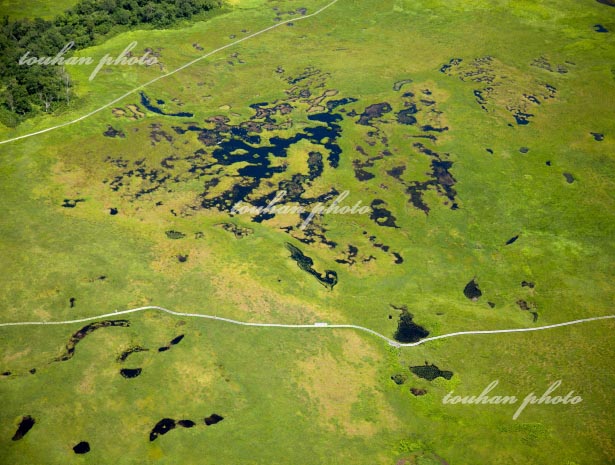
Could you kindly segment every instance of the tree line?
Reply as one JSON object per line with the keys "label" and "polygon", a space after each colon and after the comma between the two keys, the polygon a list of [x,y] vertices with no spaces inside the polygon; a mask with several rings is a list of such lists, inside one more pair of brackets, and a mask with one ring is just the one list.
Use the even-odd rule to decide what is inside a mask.
{"label": "tree line", "polygon": [[222,0],[80,0],[77,4],[52,20],[36,19],[10,19],[7,15],[0,21],[0,122],[8,126],[15,126],[25,119],[41,112],[51,113],[70,104],[73,85],[65,67],[56,65],[29,65],[19,62],[21,57],[54,57],[69,43],[73,41],[74,45],[63,57],[69,57],[72,51],[99,43],[120,32],[137,28],[162,28],[170,26],[178,21],[189,19],[198,14],[222,6]]}

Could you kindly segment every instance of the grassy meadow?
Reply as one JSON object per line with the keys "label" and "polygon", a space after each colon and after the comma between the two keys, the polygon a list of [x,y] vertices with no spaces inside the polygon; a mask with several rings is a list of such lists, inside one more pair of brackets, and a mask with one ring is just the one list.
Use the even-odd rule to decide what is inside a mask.
{"label": "grassy meadow", "polygon": [[[321,321],[362,325],[393,338],[402,305],[433,336],[459,331],[533,327],[614,313],[615,151],[615,9],[595,1],[419,0],[340,0],[318,16],[278,28],[228,48],[141,90],[166,113],[189,112],[193,117],[165,116],[146,109],[137,91],[78,123],[0,146],[0,294],[1,322],[75,320],[148,304],[253,322],[303,324]],[[71,336],[86,324],[0,327],[0,374],[0,399],[0,463],[20,465],[70,463],[260,465],[408,464],[490,464],[583,465],[615,463],[613,319],[530,333],[464,336],[399,349],[357,330],[249,328],[149,311],[125,316],[131,327],[98,329],[78,343],[73,359],[54,363]],[[281,228],[298,223],[297,216],[253,223],[250,217],[202,207],[204,186],[215,177],[207,199],[232,187],[249,161],[216,167],[215,173],[200,177],[191,156],[202,149],[209,163],[216,145],[206,145],[191,125],[215,131],[212,117],[223,116],[229,126],[253,121],[255,103],[290,103],[294,111],[273,116],[273,122],[289,124],[260,132],[263,146],[324,125],[311,119],[314,98],[327,91],[338,91],[322,100],[357,99],[330,112],[340,116],[339,167],[326,163],[321,176],[304,186],[306,199],[333,189],[350,192],[345,205],[383,200],[398,227],[381,226],[367,215],[325,215],[314,223],[335,248],[318,241],[306,245]],[[327,3],[313,0],[236,0],[206,19],[172,29],[126,32],[76,54],[82,57],[117,56],[131,41],[160,53],[155,66],[107,66],[90,82],[94,65],[69,68],[76,95],[71,110],[29,119],[15,128],[0,127],[1,141],[69,122],[202,55],[281,21],[300,18],[299,7],[311,13]],[[563,380],[558,394],[573,390],[584,400],[578,405],[531,405],[514,421],[515,405],[443,405],[445,394],[476,395],[496,379],[498,395],[542,394],[554,381]],[[267,156],[272,166],[285,167],[259,185],[252,198],[266,196],[293,175],[308,173],[308,156],[332,141],[304,139],[289,146],[286,157]],[[312,258],[315,271],[335,270],[339,281],[331,291],[291,261],[287,241]],[[161,418],[190,419],[199,424],[148,441],[149,432]],[[418,142],[451,163],[452,187],[432,172],[433,158],[418,150]],[[422,380],[408,369],[428,363],[453,372],[452,379]],[[309,96],[290,100],[296,76],[315,69]],[[393,108],[365,125],[356,123],[367,107],[385,102]],[[416,104],[418,124],[401,125],[395,116],[410,100]],[[50,17],[72,2],[36,7],[33,1],[24,15]],[[23,415],[33,416],[37,423],[21,441],[11,440]],[[428,214],[412,203],[407,189],[415,183],[430,183],[421,193]],[[476,302],[464,297],[464,286],[475,277],[483,294]],[[239,240],[219,224],[228,222],[253,231]],[[359,250],[354,265],[339,263],[350,244]],[[116,357],[134,345],[149,348],[120,363]],[[355,160],[368,161],[369,180],[358,180]],[[143,368],[137,379],[122,378],[120,368]],[[88,440],[91,452],[75,456],[72,446]],[[514,114],[520,108],[530,114],[529,124],[517,124]],[[182,333],[186,338],[166,352],[157,350]],[[205,427],[202,419],[216,412],[224,421]],[[456,209],[442,192],[454,188]],[[453,59],[463,60],[449,72],[440,70]],[[13,3],[0,1],[0,10],[11,14]],[[390,380],[397,373],[408,378],[401,386]],[[125,137],[104,136],[110,126]],[[397,179],[390,172],[401,165],[404,173]],[[169,231],[182,232],[182,239],[169,238]],[[483,110],[475,91],[486,97]],[[404,258],[396,264],[392,251]]]}

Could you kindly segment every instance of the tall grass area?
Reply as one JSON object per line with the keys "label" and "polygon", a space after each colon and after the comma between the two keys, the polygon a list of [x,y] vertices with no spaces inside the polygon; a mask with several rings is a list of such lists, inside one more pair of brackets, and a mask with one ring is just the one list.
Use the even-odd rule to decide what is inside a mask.
{"label": "tall grass area", "polygon": [[[297,324],[319,322],[359,324],[393,337],[402,304],[432,336],[460,331],[532,327],[613,313],[615,123],[609,112],[615,103],[613,9],[597,2],[481,0],[452,3],[438,0],[340,1],[319,16],[279,28],[224,50],[142,89],[167,112],[192,112],[193,118],[165,116],[144,109],[137,91],[76,124],[0,146],[0,300],[1,322],[68,320],[147,305],[249,321]],[[375,337],[352,330],[249,328],[149,311],[129,316],[130,328],[100,328],[78,344],[73,360],[52,363],[72,335],[84,325],[0,327],[0,374],[0,396],[7,406],[0,411],[0,455],[11,464],[109,463],[128,464],[355,464],[448,463],[452,465],[502,463],[586,465],[615,463],[612,423],[614,376],[611,320],[529,333],[465,336],[397,350]],[[182,157],[206,147],[193,131],[181,134],[173,127],[206,126],[208,117],[225,116],[231,125],[246,121],[255,113],[250,104],[287,100],[288,80],[309,68],[320,70],[325,80],[319,91],[338,90],[334,99],[355,98],[341,114],[340,167],[325,170],[308,193],[317,195],[333,187],[351,192],[347,204],[383,199],[400,228],[379,227],[368,215],[324,215],[325,236],[340,247],[301,243],[281,230],[278,220],[259,222],[211,209],[181,209],[198,203],[207,178],[192,178]],[[68,122],[105,105],[125,93],[200,56],[294,15],[299,7],[313,13],[325,1],[238,1],[212,17],[173,29],[125,32],[77,54],[81,56],[116,56],[132,41],[159,53],[160,66],[107,66],[90,82],[93,65],[70,68],[79,104],[56,115],[31,118],[13,129],[1,128],[1,141]],[[419,138],[420,129],[398,124],[392,111],[374,121],[392,153],[368,168],[375,178],[359,182],[354,170],[359,145],[376,154],[383,147],[366,143],[373,128],[355,123],[367,106],[387,101],[398,110],[404,91],[436,104],[421,104],[419,118],[435,107],[444,130],[434,142]],[[430,159],[416,152],[417,140],[451,160],[458,210],[432,188],[423,193],[429,215],[412,205],[405,188],[387,172],[403,164],[405,180],[429,180]],[[541,395],[553,382],[562,379],[561,396],[573,390],[584,400],[576,405],[531,405],[514,421],[515,405],[443,405],[445,394],[477,395],[494,380],[500,381],[494,394],[524,397],[531,392]],[[143,161],[154,167],[176,155],[174,176],[189,180],[135,199],[127,188],[113,191],[110,184],[120,170],[108,160]],[[465,67],[482,57],[491,57],[497,85],[484,111],[474,91],[488,85],[441,72],[442,66],[459,57]],[[533,105],[529,125],[517,125],[508,107],[531,89],[546,84],[556,88],[555,98]],[[330,291],[291,261],[287,241],[313,259],[315,270],[335,269],[340,282]],[[178,428],[150,443],[148,433],[161,418],[200,420],[214,412],[225,417],[218,425]],[[311,126],[305,102],[295,101],[290,128],[262,133],[263,140],[289,137]],[[302,141],[289,150],[287,174],[306,170],[307,154],[321,145]],[[454,373],[451,379],[419,379],[409,368],[427,363]],[[32,415],[38,421],[22,441],[10,441],[23,415]],[[338,262],[348,243],[360,249],[359,261],[352,267]],[[483,294],[476,302],[464,297],[464,286],[475,278]],[[253,231],[241,240],[219,226],[226,221]],[[135,344],[149,349],[118,363],[118,354]],[[402,265],[372,243],[381,242],[404,257]],[[87,439],[92,451],[76,457],[71,447]],[[119,369],[143,367],[140,377],[125,380]],[[142,118],[117,117],[131,105],[139,106]],[[166,352],[157,351],[180,333],[186,338]],[[109,125],[126,137],[104,137]],[[84,199],[72,208],[62,207],[66,199]],[[542,56],[556,71],[535,66]],[[398,373],[408,379],[399,386],[390,378]],[[394,83],[409,79],[400,92],[393,90]],[[159,128],[173,140],[151,136]],[[185,237],[171,240],[168,231],[180,231]]]}

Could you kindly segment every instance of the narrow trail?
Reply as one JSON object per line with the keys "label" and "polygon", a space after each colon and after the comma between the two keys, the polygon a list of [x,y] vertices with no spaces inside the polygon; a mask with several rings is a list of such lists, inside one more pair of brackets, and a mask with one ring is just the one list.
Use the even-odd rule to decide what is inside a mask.
{"label": "narrow trail", "polygon": [[6,140],[0,141],[0,145],[42,134],[71,125],[86,119],[113,105],[140,90],[158,81],[174,74],[193,65],[198,62],[215,54],[221,51],[258,36],[288,23],[296,23],[314,17],[318,15],[339,1],[340,0],[334,0],[313,13],[303,16],[280,22],[235,41],[211,51],[163,75],[157,77],[145,83],[140,85],[102,106],[82,116],[70,121],[41,130]]}
{"label": "narrow trail", "polygon": [[0,327],[17,326],[52,325],[65,325],[85,322],[135,313],[151,310],[156,310],[176,316],[215,320],[232,324],[249,327],[285,328],[290,329],[353,329],[369,333],[388,342],[389,345],[396,347],[411,347],[420,345],[430,341],[460,336],[529,332],[538,331],[608,319],[615,319],[615,315],[610,315],[586,318],[560,323],[537,327],[493,330],[462,331],[425,338],[417,342],[411,343],[401,343],[371,329],[357,325],[343,324],[332,324],[321,322],[310,324],[297,324],[261,323],[245,322],[212,315],[178,312],[158,306],[146,306],[85,318],[60,321],[40,321],[0,323]]}

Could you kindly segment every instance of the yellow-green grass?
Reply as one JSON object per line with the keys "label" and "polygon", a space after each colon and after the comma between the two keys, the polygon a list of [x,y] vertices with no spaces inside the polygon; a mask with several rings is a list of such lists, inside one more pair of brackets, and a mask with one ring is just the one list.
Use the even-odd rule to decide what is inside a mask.
{"label": "yellow-green grass", "polygon": [[44,0],[30,0],[23,2],[16,0],[2,0],[0,3],[0,10],[3,16],[8,16],[12,19],[31,18],[36,18],[51,19],[60,14],[77,3],[77,0],[62,0],[51,2]]}
{"label": "yellow-green grass", "polygon": [[[284,98],[285,84],[274,71],[280,65],[292,76],[310,65],[332,74],[325,87],[361,101],[348,107],[362,111],[368,104],[396,101],[393,82],[412,77],[412,90],[431,89],[449,128],[433,149],[450,155],[461,209],[452,212],[437,194],[427,194],[430,216],[414,208],[385,171],[403,162],[416,179],[424,179],[427,163],[412,152],[405,127],[385,126],[389,142],[400,151],[371,170],[378,178],[358,183],[352,169],[356,145],[364,145],[366,129],[344,119],[340,168],[328,171],[318,185],[352,192],[348,203],[383,198],[397,218],[400,230],[378,227],[365,216],[325,216],[328,238],[378,257],[374,264],[349,268],[334,262],[340,251],[298,244],[314,261],[317,270],[336,269],[340,281],[331,293],[293,263],[284,245],[289,236],[265,223],[255,224],[240,215],[232,221],[255,232],[241,241],[214,225],[229,220],[226,214],[202,211],[189,218],[173,217],[168,209],[190,201],[202,188],[195,182],[131,203],[100,181],[114,173],[104,161],[107,156],[158,161],[174,152],[189,153],[200,147],[194,135],[176,136],[174,148],[169,143],[149,144],[148,125],[160,122],[168,133],[180,120],[148,113],[136,122],[114,117],[109,108],[76,125],[0,147],[2,220],[0,226],[4,277],[0,280],[3,321],[60,320],[150,304],[259,322],[309,323],[321,320],[367,326],[392,337],[398,314],[388,304],[405,305],[434,336],[455,331],[527,327],[613,313],[613,122],[609,115],[615,96],[612,37],[592,31],[597,22],[612,29],[609,8],[596,2],[517,2],[365,1],[358,4],[341,0],[319,17],[280,28],[224,51],[145,89],[149,97],[165,99],[170,110],[194,112],[197,123],[223,113],[235,124],[251,116],[249,104]],[[101,329],[80,343],[74,360],[44,367],[80,325],[48,328],[0,328],[3,359],[0,368],[25,372],[33,366],[42,367],[38,374],[0,380],[0,388],[10,407],[1,414],[0,447],[13,463],[63,463],[76,442],[89,439],[93,448],[83,462],[311,464],[352,463],[391,463],[419,449],[439,454],[452,464],[522,463],[611,464],[614,450],[608,412],[613,410],[612,323],[602,322],[525,334],[462,337],[396,351],[369,336],[339,331],[240,328],[196,319],[176,328],[178,319],[150,312],[130,317],[132,328]],[[193,42],[211,50],[242,36],[241,28],[254,32],[272,23],[272,6],[317,8],[322,2],[239,2],[232,11],[178,30],[129,32],[79,54],[85,56],[117,55],[133,39],[142,47],[160,47],[167,72],[198,56]],[[529,126],[517,126],[506,111],[487,114],[475,103],[473,84],[439,72],[440,66],[456,56],[467,61],[489,55],[495,57],[512,74],[511,89],[522,93],[526,78],[547,82],[559,89],[556,100],[541,105]],[[88,82],[91,67],[73,67],[79,96],[75,108],[59,116],[33,119],[2,135],[6,139],[74,119],[162,73],[154,68],[116,67]],[[554,380],[563,379],[562,391],[576,390],[584,400],[577,406],[530,406],[515,422],[513,406],[451,406],[440,402],[449,390],[475,396],[498,378],[498,393],[523,397],[532,391],[542,393]],[[145,368],[142,376],[131,381],[120,377],[115,357],[131,341],[154,349],[182,331],[187,339],[169,352],[132,355]],[[217,426],[174,431],[150,444],[146,434],[163,417],[198,419],[214,412],[229,416]],[[455,373],[451,380],[418,380],[407,368],[427,361]],[[42,419],[22,442],[10,442],[19,417],[28,413]],[[553,63],[574,62],[567,74],[550,73],[529,65],[543,54]],[[371,247],[363,229],[403,255],[404,264],[394,265],[392,257]],[[461,291],[474,276],[485,294],[477,303],[466,299]],[[517,305],[519,298],[537,305],[538,322]],[[289,166],[298,170],[307,147],[296,146]],[[108,124],[127,133],[125,140],[102,137]],[[86,198],[72,210],[60,207],[63,198]],[[410,380],[399,388],[388,378],[403,371]],[[296,129],[307,124],[303,107],[294,114]],[[187,238],[173,241],[164,235],[169,229],[184,232]],[[427,388],[427,396],[413,397],[409,387]],[[246,64],[226,64],[235,50]],[[140,102],[135,94],[112,107]],[[605,141],[596,143],[589,132],[605,133]],[[561,173],[571,172],[577,180],[569,185]],[[175,255],[188,253],[188,263],[178,263]],[[535,289],[520,287],[523,280],[536,282]],[[171,107],[173,97],[186,105]],[[519,233],[516,244],[503,245]]]}

